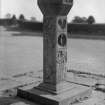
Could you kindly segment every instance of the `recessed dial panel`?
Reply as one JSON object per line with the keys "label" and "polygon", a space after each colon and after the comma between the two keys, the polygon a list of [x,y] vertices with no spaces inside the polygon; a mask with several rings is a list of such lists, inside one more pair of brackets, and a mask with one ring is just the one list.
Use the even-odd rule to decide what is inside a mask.
{"label": "recessed dial panel", "polygon": [[58,38],[58,45],[62,47],[65,47],[67,43],[67,38],[65,34],[63,33],[59,35]]}

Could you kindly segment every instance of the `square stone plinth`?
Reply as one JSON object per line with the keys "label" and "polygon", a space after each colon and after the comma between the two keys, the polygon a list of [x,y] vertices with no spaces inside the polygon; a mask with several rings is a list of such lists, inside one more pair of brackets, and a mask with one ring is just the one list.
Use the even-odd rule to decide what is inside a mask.
{"label": "square stone plinth", "polygon": [[71,85],[70,89],[66,91],[56,95],[57,94],[52,94],[43,90],[42,90],[35,88],[27,90],[24,88],[22,88],[18,89],[18,96],[22,98],[24,98],[28,100],[32,101],[41,105],[71,105],[76,102],[78,102],[85,99],[85,98],[89,98],[91,96],[92,90],[91,88],[75,84],[71,83],[69,84]]}

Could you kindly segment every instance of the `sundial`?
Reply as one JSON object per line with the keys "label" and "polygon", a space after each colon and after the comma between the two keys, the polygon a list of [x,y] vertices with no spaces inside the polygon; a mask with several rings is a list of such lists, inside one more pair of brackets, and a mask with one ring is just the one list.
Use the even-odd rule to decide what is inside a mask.
{"label": "sundial", "polygon": [[65,80],[65,74],[67,67],[66,68],[67,64],[67,15],[71,8],[73,4],[73,0],[38,0],[38,3],[39,7],[44,15],[44,23],[43,27],[44,31],[43,36],[43,55],[43,82],[42,84],[44,89],[44,85],[46,90],[49,91],[56,94],[63,90],[59,87],[59,84],[63,83]]}
{"label": "sundial", "polygon": [[22,94],[22,97],[24,97],[28,96],[28,99],[39,103],[43,105],[72,105],[72,103],[76,100],[84,98],[82,97],[87,97],[89,96],[91,92],[89,88],[72,83],[66,81],[67,63],[67,15],[69,12],[73,4],[73,0],[38,0],[38,5],[42,12],[44,17],[43,18],[43,82],[33,89],[25,92],[21,91],[25,94]]}

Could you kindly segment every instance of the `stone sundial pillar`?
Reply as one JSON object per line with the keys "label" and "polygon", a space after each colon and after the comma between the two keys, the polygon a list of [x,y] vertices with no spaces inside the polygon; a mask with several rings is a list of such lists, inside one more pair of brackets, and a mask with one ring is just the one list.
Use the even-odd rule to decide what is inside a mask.
{"label": "stone sundial pillar", "polygon": [[41,105],[71,105],[76,102],[82,100],[83,100],[91,96],[92,90],[91,88],[84,86],[81,85],[74,81],[75,82],[70,81],[68,83],[65,79],[66,68],[67,60],[67,15],[71,8],[73,4],[73,0],[38,0],[38,4],[44,16],[43,38],[43,82],[36,87],[35,87],[31,89],[18,89],[18,96],[32,101]]}
{"label": "stone sundial pillar", "polygon": [[65,91],[67,86],[69,87],[66,82],[65,79],[65,74],[67,67],[66,69],[67,59],[67,15],[69,12],[73,4],[73,0],[38,0],[38,4],[44,16],[43,23],[44,21],[43,32],[43,82],[40,86],[41,88],[50,92],[53,93],[57,94],[63,91]]}

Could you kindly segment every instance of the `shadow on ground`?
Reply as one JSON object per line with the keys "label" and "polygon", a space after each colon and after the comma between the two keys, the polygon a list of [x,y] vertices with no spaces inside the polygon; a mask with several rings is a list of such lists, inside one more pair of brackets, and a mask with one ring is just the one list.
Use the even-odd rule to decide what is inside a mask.
{"label": "shadow on ground", "polygon": [[29,102],[26,100],[22,99],[18,97],[12,97],[14,98],[8,97],[4,97],[0,98],[0,105],[37,105],[35,104],[34,104],[30,102]]}

